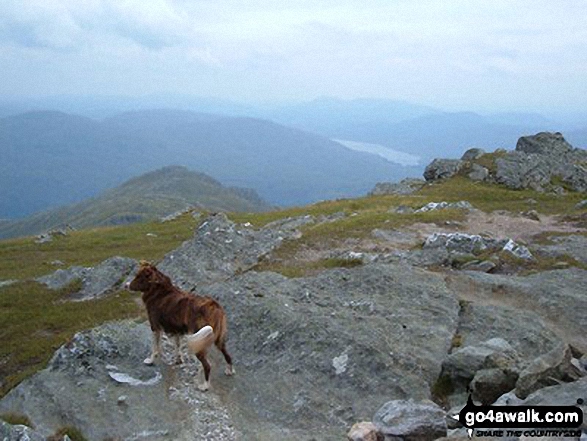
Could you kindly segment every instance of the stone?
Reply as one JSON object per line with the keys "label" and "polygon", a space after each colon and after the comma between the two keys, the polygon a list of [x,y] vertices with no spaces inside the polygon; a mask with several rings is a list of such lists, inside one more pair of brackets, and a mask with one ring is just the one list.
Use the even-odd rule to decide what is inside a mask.
{"label": "stone", "polygon": [[558,132],[554,133],[545,132],[541,132],[535,135],[519,137],[516,147],[516,151],[529,154],[552,155],[559,155],[567,153],[573,149],[571,145],[565,140],[562,134]]}
{"label": "stone", "polygon": [[117,289],[121,289],[126,279],[130,277],[135,272],[138,267],[138,263],[134,259],[119,257],[112,257],[93,267],[83,268],[85,267],[74,266],[67,269],[59,269],[52,274],[35,279],[37,281],[44,284],[51,289],[61,289],[77,280],[81,281],[81,290],[71,295],[71,300],[81,301],[98,298],[102,297]]}
{"label": "stone", "polygon": [[372,196],[385,195],[406,195],[411,194],[417,191],[423,187],[427,182],[421,179],[410,178],[406,178],[398,183],[394,183],[388,182],[377,183],[373,190],[368,194]]}
{"label": "stone", "polygon": [[485,181],[489,176],[489,170],[485,167],[482,166],[478,164],[473,163],[471,166],[471,170],[468,174],[469,179],[473,181]]}
{"label": "stone", "polygon": [[533,260],[534,257],[527,247],[516,243],[516,242],[511,239],[509,239],[504,246],[502,250],[508,252],[517,258],[524,260]]}
{"label": "stone", "polygon": [[443,201],[441,202],[431,202],[416,210],[415,213],[420,213],[444,209],[455,209],[472,210],[475,208],[467,201],[461,201],[449,203]]}
{"label": "stone", "polygon": [[449,178],[457,174],[460,170],[464,162],[460,160],[442,159],[437,158],[432,161],[426,168],[424,172],[424,178],[428,181],[432,181]]}
{"label": "stone", "polygon": [[466,161],[472,161],[479,158],[487,153],[484,150],[480,148],[472,148],[468,150],[462,155],[461,160]]}
{"label": "stone", "polygon": [[493,239],[485,238],[479,235],[474,235],[462,233],[434,233],[428,237],[423,244],[423,249],[436,248],[445,248],[448,252],[469,253],[475,254],[488,249],[495,249],[501,243]]}
{"label": "stone", "polygon": [[579,210],[586,209],[587,207],[587,199],[581,201],[574,206],[575,209]]}
{"label": "stone", "polygon": [[447,435],[447,429],[444,410],[434,403],[430,401],[423,401],[417,402],[413,400],[394,400],[386,403],[378,410],[373,418],[373,423],[384,436],[386,440],[392,440],[401,439],[407,441],[431,441]]}
{"label": "stone", "polygon": [[485,307],[478,305],[471,305],[471,317],[465,309],[463,317],[465,326],[476,336],[474,341],[482,341],[491,337],[508,336],[508,341],[527,359],[531,360],[554,349],[561,341],[544,322],[553,323],[557,330],[565,335],[566,342],[576,348],[582,354],[587,353],[587,314],[587,298],[585,294],[585,280],[587,280],[587,271],[577,268],[546,271],[522,277],[488,274],[477,272],[458,273],[458,277],[462,277],[462,285],[468,292],[472,291],[486,299],[506,298],[515,303],[530,306],[533,312],[505,307]]}
{"label": "stone", "polygon": [[470,384],[470,388],[473,399],[485,405],[489,405],[495,402],[501,396],[505,393],[510,391],[515,387],[518,376],[517,370],[494,368],[489,369],[484,369],[477,371],[473,379]]}
{"label": "stone", "polygon": [[[466,390],[471,382],[479,371],[493,369],[505,370],[513,373],[517,372],[520,361],[519,355],[508,342],[500,338],[494,338],[473,346],[468,346],[462,347],[449,354],[443,363],[442,368],[442,375],[450,378],[454,387],[458,391]],[[513,388],[513,384],[509,389],[500,391],[496,398],[503,393]],[[484,379],[480,377],[479,382],[487,380],[487,374]],[[486,384],[480,387],[487,389]]]}
{"label": "stone", "polygon": [[571,363],[572,356],[569,346],[565,344],[559,344],[550,351],[533,360],[520,374],[515,387],[516,395],[523,399],[535,391],[545,387],[554,385],[561,381],[573,381],[579,378],[580,373]]}
{"label": "stone", "polygon": [[523,217],[540,222],[540,217],[537,211],[535,210],[528,210],[530,211],[522,212],[521,214]]}
{"label": "stone", "polygon": [[206,218],[196,231],[193,238],[185,242],[179,247],[166,255],[158,265],[159,269],[171,278],[177,286],[188,291],[197,288],[219,281],[225,280],[239,273],[250,269],[258,263],[262,258],[281,245],[284,240],[300,238],[302,234],[300,230],[303,226],[315,222],[313,216],[302,216],[294,218],[288,218],[270,223],[258,230],[238,225],[228,219],[224,213],[217,213]]}
{"label": "stone", "polygon": [[45,437],[28,427],[23,425],[12,425],[0,420],[0,440],[7,441],[45,441]]}
{"label": "stone", "polygon": [[400,205],[393,210],[394,213],[401,214],[410,214],[414,212],[415,210],[411,207],[404,205]]}
{"label": "stone", "polygon": [[347,435],[348,441],[384,441],[384,436],[380,433],[372,422],[360,422],[354,424],[351,428]]}
{"label": "stone", "polygon": [[460,267],[461,270],[468,271],[476,271],[488,273],[492,271],[496,268],[496,264],[489,260],[485,260],[481,261],[475,260],[466,263]]}
{"label": "stone", "polygon": [[[577,406],[582,410],[584,415],[587,415],[587,400],[584,398],[587,397],[587,377],[583,377],[577,381],[546,387],[536,391],[523,400],[520,404],[526,406]],[[587,433],[587,419],[584,418],[580,429]],[[583,399],[580,405],[578,399]]]}

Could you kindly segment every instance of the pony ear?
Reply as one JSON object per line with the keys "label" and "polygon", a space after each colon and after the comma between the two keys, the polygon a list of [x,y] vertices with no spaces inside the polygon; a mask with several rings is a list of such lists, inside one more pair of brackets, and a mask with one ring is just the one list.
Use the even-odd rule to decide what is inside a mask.
{"label": "pony ear", "polygon": [[142,260],[139,262],[141,270],[143,268],[152,266],[150,262],[146,260]]}

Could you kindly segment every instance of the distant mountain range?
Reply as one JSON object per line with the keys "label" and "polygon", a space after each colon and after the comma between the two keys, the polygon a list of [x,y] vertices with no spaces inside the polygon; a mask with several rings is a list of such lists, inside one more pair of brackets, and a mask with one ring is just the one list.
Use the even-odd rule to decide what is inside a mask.
{"label": "distant mountain range", "polygon": [[230,117],[176,110],[150,110],[124,113],[99,121],[85,117],[52,111],[32,112],[0,119],[0,189],[0,218],[21,217],[56,206],[78,202],[120,184],[131,177],[166,165],[179,164],[212,176],[225,185],[251,188],[272,205],[286,205],[303,204],[319,200],[354,196],[366,193],[376,182],[394,180],[421,173],[418,168],[403,167],[371,154],[353,151],[324,137],[259,119]]}
{"label": "distant mountain range", "polygon": [[106,191],[99,196],[76,204],[35,214],[25,219],[9,222],[0,222],[0,238],[38,234],[53,228],[62,227],[66,224],[78,228],[123,224],[155,219],[184,209],[191,206],[212,211],[227,211],[248,212],[265,211],[271,208],[253,190],[238,188],[226,188],[214,179],[204,174],[191,171],[182,166],[168,166],[132,179],[113,189]]}

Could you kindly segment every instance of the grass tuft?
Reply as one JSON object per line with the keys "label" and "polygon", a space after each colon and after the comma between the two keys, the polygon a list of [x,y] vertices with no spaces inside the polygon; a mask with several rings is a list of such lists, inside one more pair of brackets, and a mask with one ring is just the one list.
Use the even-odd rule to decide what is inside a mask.
{"label": "grass tuft", "polygon": [[11,425],[22,425],[34,429],[34,426],[31,421],[29,417],[23,414],[15,413],[12,412],[0,414],[0,419],[7,423]]}

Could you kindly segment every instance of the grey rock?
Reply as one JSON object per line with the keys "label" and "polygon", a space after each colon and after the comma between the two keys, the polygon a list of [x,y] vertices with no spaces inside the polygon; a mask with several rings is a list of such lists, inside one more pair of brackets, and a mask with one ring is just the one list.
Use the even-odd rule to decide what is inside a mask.
{"label": "grey rock", "polygon": [[215,282],[229,279],[236,274],[248,270],[257,264],[259,260],[282,244],[284,240],[293,239],[301,237],[300,227],[315,222],[314,217],[306,216],[285,219],[273,222],[258,230],[243,226],[237,225],[228,219],[222,212],[209,217],[200,225],[192,239],[185,242],[177,249],[167,254],[157,268],[166,274],[181,288],[188,290]]}
{"label": "grey rock", "polygon": [[487,238],[477,235],[473,235],[462,233],[434,233],[428,237],[423,245],[423,249],[438,248],[443,248],[450,252],[469,253],[475,254],[488,249],[498,249],[504,242],[493,239]]}
{"label": "grey rock", "polygon": [[500,396],[493,404],[493,405],[500,406],[516,406],[521,404],[523,400],[519,398],[516,396],[514,391],[512,390]]}
{"label": "grey rock", "polygon": [[496,264],[489,260],[485,260],[481,261],[475,260],[466,263],[460,267],[461,270],[468,271],[476,271],[488,273],[496,268]]}
{"label": "grey rock", "polygon": [[0,281],[0,288],[4,287],[9,286],[17,282],[17,280],[9,279],[11,280],[4,280]]}
{"label": "grey rock", "polygon": [[160,222],[164,223],[172,221],[178,218],[183,215],[188,213],[196,209],[197,208],[193,205],[188,205],[183,209],[162,217],[160,218]]}
{"label": "grey rock", "polygon": [[126,278],[135,272],[138,267],[138,263],[133,259],[121,257],[113,257],[104,261],[95,267],[83,268],[85,267],[74,266],[67,269],[59,269],[53,273],[36,279],[36,281],[44,284],[51,289],[60,289],[68,285],[76,280],[81,280],[82,286],[81,290],[70,297],[73,300],[81,301],[103,297],[114,290],[121,288]]}
{"label": "grey rock", "polygon": [[539,389],[557,384],[561,381],[573,381],[579,378],[580,372],[572,365],[571,360],[572,356],[569,346],[561,343],[550,351],[533,360],[520,374],[516,384],[516,395],[523,399],[532,393]]}
{"label": "grey rock", "polygon": [[415,210],[411,207],[405,205],[401,205],[397,207],[392,211],[398,214],[410,214],[414,212]]}
{"label": "grey rock", "polygon": [[374,424],[383,435],[385,440],[426,441],[432,441],[447,434],[447,429],[444,410],[434,403],[429,401],[417,402],[410,400],[406,401],[402,400],[394,400],[386,403],[377,411],[373,419]]}
{"label": "grey rock", "polygon": [[[63,426],[74,426],[89,440],[116,439],[138,439],[145,438],[155,440],[176,439],[180,440],[203,439],[211,432],[219,433],[214,439],[225,440],[235,439],[237,433],[231,424],[226,409],[214,394],[201,394],[196,387],[197,362],[191,359],[181,366],[168,366],[163,362],[154,366],[145,366],[142,361],[150,347],[150,330],[148,326],[129,322],[119,322],[105,325],[90,331],[77,334],[69,343],[59,349],[46,369],[24,381],[0,400],[0,412],[14,412],[28,415],[40,436],[47,437]],[[146,381],[156,375],[162,376],[162,380],[152,384],[134,385],[113,381],[110,377],[111,373],[125,374],[129,377]],[[123,405],[118,404],[121,395],[127,396]]]}
{"label": "grey rock", "polygon": [[82,288],[80,292],[71,297],[78,301],[100,298],[114,290],[122,288],[124,281],[138,269],[138,263],[133,259],[121,257],[114,257],[106,260],[95,267],[82,278]]}
{"label": "grey rock", "polygon": [[32,429],[26,426],[20,425],[11,425],[5,422],[0,420],[0,439],[4,441],[45,441],[45,437],[44,437]]}
{"label": "grey rock", "polygon": [[411,251],[399,256],[398,260],[417,267],[423,267],[444,266],[449,265],[452,261],[451,255],[445,247],[430,247],[428,248],[418,249]]}
{"label": "grey rock", "polygon": [[[477,346],[488,340],[507,336],[508,342],[518,355],[521,360],[533,359],[551,350],[561,342],[560,338],[552,331],[536,313],[515,308],[490,305],[472,304],[465,305],[461,312],[459,326],[457,331],[466,346]],[[481,273],[465,273],[470,277],[498,277],[492,275]],[[476,289],[476,285],[469,285],[469,289]],[[489,365],[483,367],[502,367]]]}
{"label": "grey rock", "polygon": [[461,160],[466,161],[471,161],[479,158],[485,154],[486,154],[485,150],[484,150],[480,148],[472,148],[468,150],[462,155]]}
{"label": "grey rock", "polygon": [[[584,415],[587,414],[587,376],[574,382],[557,385],[543,388],[533,393],[521,402],[522,405],[534,406],[538,405],[557,406],[577,406],[583,411]],[[584,417],[581,430],[587,431],[587,421]],[[577,402],[577,399],[583,399],[582,405]]]}
{"label": "grey rock", "polygon": [[473,379],[470,384],[470,388],[473,399],[485,405],[489,405],[493,403],[506,392],[510,391],[515,387],[518,376],[517,370],[493,368],[491,369],[484,369],[477,371]]}
{"label": "grey rock", "polygon": [[566,235],[564,236],[550,236],[548,239],[553,242],[553,244],[545,245],[533,245],[539,255],[556,258],[567,256],[571,257],[582,263],[587,264],[587,237],[583,235]]}
{"label": "grey rock", "polygon": [[89,267],[72,266],[67,269],[57,269],[54,273],[34,279],[38,282],[44,284],[51,289],[60,289],[68,285],[76,280],[80,280],[87,276],[92,269]]}
{"label": "grey rock", "polygon": [[503,247],[503,251],[509,252],[509,253],[518,258],[524,260],[533,260],[534,257],[527,247],[524,246],[517,243],[510,238]]}
{"label": "grey rock", "polygon": [[467,201],[461,201],[449,203],[443,201],[441,202],[431,202],[416,210],[415,213],[420,213],[438,210],[447,209],[455,209],[472,210],[475,208]]}
{"label": "grey rock", "polygon": [[424,172],[424,178],[428,181],[432,181],[449,178],[457,174],[460,170],[464,162],[460,160],[443,159],[437,158],[432,161],[426,168]]}
{"label": "grey rock", "polygon": [[43,233],[35,237],[35,243],[40,244],[48,243],[52,241],[54,239],[53,238],[50,234],[46,233]]}
{"label": "grey rock", "polygon": [[[326,271],[315,277],[291,279],[275,274],[250,272],[226,282],[208,286],[205,291],[219,300],[228,312],[231,335],[230,345],[239,372],[226,398],[237,410],[234,416],[240,428],[271,423],[290,430],[312,431],[319,427],[332,427],[319,438],[327,439],[330,432],[334,440],[345,435],[341,430],[372,412],[380,403],[381,395],[390,399],[430,399],[430,388],[440,372],[441,362],[449,348],[458,315],[458,304],[446,288],[442,276],[406,266],[371,264],[355,268]],[[248,439],[259,439],[258,433],[247,431]]]}
{"label": "grey rock", "polygon": [[[467,346],[460,348],[448,355],[442,366],[442,375],[447,376],[451,379],[456,391],[462,391],[467,389],[470,383],[475,377],[478,372],[482,370],[496,369],[508,371],[508,375],[512,374],[517,376],[518,368],[521,361],[518,354],[508,342],[500,338],[494,338],[472,346]],[[513,385],[506,390],[502,390],[494,399],[508,390],[511,390],[515,384],[515,379]],[[479,382],[485,381],[486,375],[484,379],[480,377]],[[480,387],[487,389],[486,384]]]}
{"label": "grey rock", "polygon": [[[554,324],[555,328],[564,333],[568,343],[578,349],[580,353],[587,353],[587,336],[584,331],[587,327],[587,298],[585,294],[585,282],[587,278],[587,271],[575,268],[547,271],[523,277],[517,276],[507,276],[468,272],[464,274],[460,273],[459,277],[463,277],[463,283],[467,288],[489,298],[498,293],[502,297],[534,311],[525,313],[518,309],[517,317],[514,309],[496,309],[491,312],[497,317],[472,318],[471,327],[476,326],[474,333],[484,335],[479,339],[486,339],[485,335],[498,336],[508,336],[508,341],[519,350],[520,346],[511,339],[511,335],[517,335],[516,341],[526,335],[528,347],[521,351],[524,358],[533,359],[553,349],[560,340],[551,332],[545,332],[546,325],[543,320]],[[481,333],[481,329],[500,329],[499,333]],[[473,316],[484,311],[482,306],[473,307]],[[529,330],[535,326],[532,336]],[[520,333],[524,328],[528,330]],[[541,334],[542,338],[536,339]]]}
{"label": "grey rock", "polygon": [[350,430],[347,436],[348,441],[384,441],[384,436],[380,433],[372,422],[360,422],[353,425]]}
{"label": "grey rock", "polygon": [[423,187],[427,182],[421,179],[410,178],[406,178],[398,183],[394,183],[388,182],[377,183],[373,190],[368,194],[373,196],[382,195],[406,195],[411,194],[417,191]]}
{"label": "grey rock", "polygon": [[575,209],[579,210],[586,209],[587,207],[587,199],[581,201],[575,205]]}
{"label": "grey rock", "polygon": [[516,147],[516,151],[523,152],[529,154],[554,155],[563,155],[573,150],[573,148],[564,138],[562,134],[558,132],[554,133],[545,132],[541,132],[531,136],[526,136],[519,138]]}
{"label": "grey rock", "polygon": [[540,217],[537,211],[535,210],[528,210],[530,211],[522,212],[521,214],[523,217],[540,222]]}
{"label": "grey rock", "polygon": [[473,181],[485,181],[489,176],[489,170],[485,167],[482,166],[478,164],[473,163],[471,166],[471,170],[468,174],[467,176]]}
{"label": "grey rock", "polygon": [[561,178],[567,186],[575,191],[587,192],[587,170],[583,164],[587,158],[587,151],[580,149],[575,149],[566,142],[560,133],[540,133],[533,136],[520,138],[515,152],[510,152],[496,160],[496,181],[514,189],[529,188],[540,191],[555,190],[557,186],[552,185],[552,178]]}

